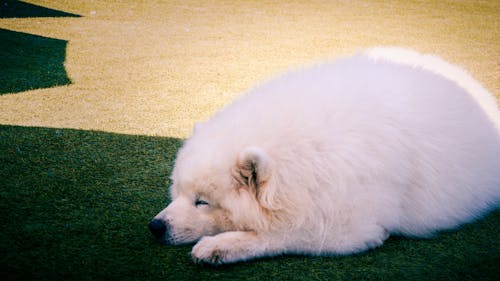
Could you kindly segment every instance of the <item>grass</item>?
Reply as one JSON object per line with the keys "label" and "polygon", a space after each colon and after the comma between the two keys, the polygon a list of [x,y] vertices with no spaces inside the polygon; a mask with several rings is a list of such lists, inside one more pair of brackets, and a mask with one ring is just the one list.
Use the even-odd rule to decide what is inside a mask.
{"label": "grass", "polygon": [[499,1],[307,1],[301,2],[195,1],[187,3],[183,1],[10,1],[0,2],[0,59],[0,270],[2,280],[348,280],[497,280],[500,273],[500,210],[481,220],[427,241],[392,237],[380,248],[360,255],[345,257],[282,256],[215,268],[194,265],[189,256],[191,246],[160,246],[147,231],[147,222],[167,204],[168,178],[176,152],[196,121],[205,119],[251,85],[289,67],[307,64],[318,59],[347,54],[372,45],[398,45],[436,54],[464,66],[499,97],[498,62],[500,35],[497,25],[500,6]]}
{"label": "grass", "polygon": [[0,29],[0,69],[5,70],[0,73],[0,94],[22,92],[35,89],[52,87],[70,84],[71,82],[67,75],[63,64],[65,59],[66,41],[12,31]]}
{"label": "grass", "polygon": [[347,257],[317,257],[285,256],[214,268],[194,265],[189,256],[190,246],[173,247],[158,245],[147,231],[147,223],[167,202],[167,177],[172,167],[175,153],[182,141],[174,138],[134,136],[79,130],[0,126],[0,179],[0,224],[2,228],[0,235],[0,270],[4,280],[239,280],[305,280],[496,280],[500,271],[500,243],[498,236],[500,229],[500,212],[493,213],[485,219],[457,230],[441,234],[436,239],[422,240],[393,237],[381,248],[360,255]]}
{"label": "grass", "polygon": [[[245,90],[281,72],[327,59],[352,54],[362,49],[380,45],[396,45],[438,55],[453,63],[463,66],[499,98],[500,92],[498,56],[500,52],[500,29],[497,24],[500,13],[500,1],[449,0],[437,1],[396,0],[338,1],[160,1],[132,0],[110,1],[35,0],[26,2],[80,16],[13,18],[0,18],[0,29],[67,41],[64,66],[71,84],[22,92],[13,95],[5,94],[0,96],[0,124],[94,130],[129,134],[166,136],[184,138],[190,135],[194,123],[206,119]],[[11,68],[0,68],[0,73],[8,73]]]}
{"label": "grass", "polygon": [[45,7],[22,1],[14,0],[2,0],[0,7],[0,18],[21,18],[44,17],[79,17],[79,15],[68,13],[62,11],[51,9]]}

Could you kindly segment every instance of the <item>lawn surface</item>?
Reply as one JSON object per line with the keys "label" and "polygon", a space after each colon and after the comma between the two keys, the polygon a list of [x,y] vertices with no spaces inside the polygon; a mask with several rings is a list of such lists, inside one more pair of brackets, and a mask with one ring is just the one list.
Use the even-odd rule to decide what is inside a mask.
{"label": "lawn surface", "polygon": [[[155,1],[147,0],[97,1],[49,0],[20,5],[18,14],[22,18],[13,18],[17,12],[2,8],[0,15],[0,33],[19,32],[18,37],[30,37],[41,54],[52,47],[53,54],[44,59],[53,66],[30,77],[36,82],[45,78],[60,86],[47,88],[40,82],[33,88],[10,96],[5,86],[0,86],[0,124],[93,130],[130,134],[165,136],[184,138],[188,136],[194,123],[206,119],[245,90],[260,82],[289,69],[351,54],[366,48],[382,45],[402,46],[437,55],[464,67],[498,97],[500,93],[500,22],[500,1],[391,1],[383,0],[361,1]],[[5,55],[12,52],[11,43],[0,42],[0,84],[12,84],[12,77],[21,65],[33,65],[33,54],[16,54],[17,62],[11,67],[5,66]],[[46,37],[45,44],[35,42],[40,37]],[[31,85],[33,81],[20,81],[19,85]],[[10,91],[16,92],[20,86],[11,86]],[[64,72],[60,66],[65,55]],[[66,44],[65,52],[60,51],[62,44]]]}
{"label": "lawn surface", "polygon": [[238,280],[476,280],[496,280],[499,274],[500,246],[498,235],[500,228],[500,212],[496,212],[485,219],[456,231],[444,233],[432,240],[414,240],[403,238],[391,238],[383,247],[360,255],[348,257],[278,257],[216,268],[196,266],[189,258],[190,246],[172,247],[158,245],[148,232],[146,224],[150,218],[166,204],[166,174],[171,170],[174,153],[182,142],[176,138],[133,136],[77,130],[0,126],[0,175],[2,179],[0,198],[0,222],[2,229],[0,236],[0,269],[4,280],[24,279],[29,280],[47,279],[52,280]]}
{"label": "lawn surface", "polygon": [[500,275],[500,210],[484,219],[429,240],[392,238],[379,249],[351,257],[314,257],[286,256],[215,268],[194,265],[189,258],[190,246],[172,247],[158,245],[147,231],[148,220],[167,204],[168,178],[176,152],[195,122],[206,119],[252,85],[285,70],[344,55],[375,45],[398,45],[436,54],[467,69],[495,95],[500,98],[500,52],[500,1],[299,1],[295,2],[239,1],[10,1],[0,1],[0,268],[2,280],[381,280],[497,280]]}

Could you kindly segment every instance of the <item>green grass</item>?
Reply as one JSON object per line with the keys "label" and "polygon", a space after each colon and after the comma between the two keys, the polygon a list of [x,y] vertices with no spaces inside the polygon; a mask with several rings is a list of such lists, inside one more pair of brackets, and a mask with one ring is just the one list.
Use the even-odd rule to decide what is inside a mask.
{"label": "green grass", "polygon": [[0,95],[6,93],[16,93],[35,89],[66,85],[71,83],[64,68],[64,63],[66,52],[67,41],[2,29],[0,29]]}
{"label": "green grass", "polygon": [[[0,95],[6,93],[14,93],[43,88],[66,85],[70,84],[71,82],[67,75],[64,65],[66,54],[67,41],[63,40],[8,30],[0,28]],[[81,17],[78,15],[48,8],[33,4],[15,0],[2,0],[0,3],[0,18],[22,18],[45,17]]]}
{"label": "green grass", "polygon": [[171,247],[158,245],[147,231],[147,223],[167,202],[168,176],[171,170],[176,152],[182,140],[171,138],[135,136],[77,130],[0,126],[0,253],[0,271],[4,280],[257,280],[496,280],[500,273],[500,212],[495,212],[484,219],[455,231],[443,233],[434,239],[422,240],[393,237],[381,248],[360,255],[345,257],[320,257],[286,256],[259,260],[215,268],[193,264],[189,256],[190,246]]}
{"label": "green grass", "polygon": [[29,3],[23,1],[13,0],[2,0],[0,3],[0,18],[17,18],[40,17],[80,17],[79,15],[56,10],[41,6]]}

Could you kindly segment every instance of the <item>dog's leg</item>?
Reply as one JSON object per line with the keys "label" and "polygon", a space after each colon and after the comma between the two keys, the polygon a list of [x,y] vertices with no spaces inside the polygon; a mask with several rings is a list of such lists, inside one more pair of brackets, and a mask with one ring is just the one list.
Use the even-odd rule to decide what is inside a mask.
{"label": "dog's leg", "polygon": [[328,246],[325,245],[323,251],[335,255],[347,255],[361,252],[381,246],[391,233],[382,226],[375,224],[367,224],[362,226],[358,225],[352,227],[348,227],[341,232],[337,232],[328,243]]}
{"label": "dog's leg", "polygon": [[267,242],[254,232],[250,231],[232,231],[230,232],[226,232],[213,236],[207,236],[202,238],[193,248],[191,254],[193,259],[196,263],[205,264],[203,263],[216,265],[230,263],[247,260],[266,255],[267,256],[279,254],[281,252],[275,248],[275,250],[269,249],[269,240]]}

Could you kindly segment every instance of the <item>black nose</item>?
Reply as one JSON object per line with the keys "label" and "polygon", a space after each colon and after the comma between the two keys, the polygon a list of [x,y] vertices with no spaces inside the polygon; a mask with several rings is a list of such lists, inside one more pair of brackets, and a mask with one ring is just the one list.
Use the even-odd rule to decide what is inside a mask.
{"label": "black nose", "polygon": [[165,234],[167,228],[165,224],[162,220],[154,219],[148,224],[149,229],[153,235],[157,238],[162,238]]}

